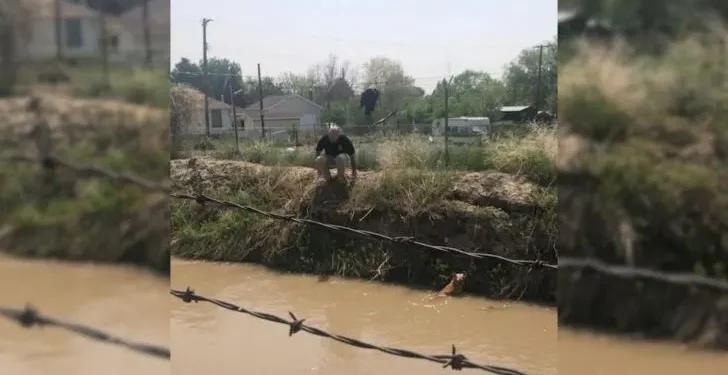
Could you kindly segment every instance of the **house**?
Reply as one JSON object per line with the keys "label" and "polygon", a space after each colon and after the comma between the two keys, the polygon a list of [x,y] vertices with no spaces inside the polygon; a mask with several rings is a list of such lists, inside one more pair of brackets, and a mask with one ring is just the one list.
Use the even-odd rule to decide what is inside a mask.
{"label": "house", "polygon": [[[210,133],[212,135],[234,135],[235,130],[232,126],[237,123],[239,134],[242,138],[243,129],[241,120],[244,115],[242,107],[235,107],[237,122],[233,118],[233,107],[230,105],[219,100],[208,98]],[[195,111],[197,114],[187,130],[188,134],[206,134],[204,102],[200,104],[199,109]]]}
{"label": "house", "polygon": [[[315,103],[299,95],[293,94],[288,95],[273,95],[263,98],[263,116],[266,133],[266,137],[280,133],[285,133],[295,130],[299,133],[316,132],[322,132],[324,127],[320,125],[322,107]],[[243,126],[247,137],[261,137],[260,103],[256,102],[246,107],[244,111],[243,119]]]}
{"label": "house", "polygon": [[[60,30],[63,56],[68,59],[100,58],[102,49],[100,42],[103,36],[101,14],[85,5],[84,0],[60,0]],[[35,2],[38,7],[34,9],[29,34],[19,36],[17,56],[19,61],[30,62],[41,62],[54,60],[57,54],[55,11],[55,0],[39,0]],[[113,63],[126,63],[129,58],[129,54],[139,48],[133,36],[117,17],[109,15],[104,17],[107,29],[109,61]]]}
{"label": "house", "polygon": [[500,108],[501,121],[510,121],[518,123],[523,123],[532,121],[536,115],[536,109],[532,106],[505,106]]}
{"label": "house", "polygon": [[[147,6],[152,62],[155,65],[167,66],[169,62],[170,52],[169,44],[170,36],[170,0],[149,0]],[[136,47],[136,51],[130,51],[130,54],[134,61],[144,62],[146,54],[144,19],[144,9],[143,5],[137,5],[119,16],[121,22],[129,31],[134,41]]]}

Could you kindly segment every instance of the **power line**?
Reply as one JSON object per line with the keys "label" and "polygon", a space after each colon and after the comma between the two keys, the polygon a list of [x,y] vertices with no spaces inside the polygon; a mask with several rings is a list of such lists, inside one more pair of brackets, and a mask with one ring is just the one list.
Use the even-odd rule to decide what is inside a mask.
{"label": "power line", "polygon": [[[297,38],[315,40],[326,40],[343,43],[354,44],[373,44],[382,46],[405,47],[432,48],[443,48],[447,49],[455,47],[458,48],[476,48],[487,49],[510,48],[514,47],[514,43],[493,44],[495,43],[470,43],[458,44],[449,42],[447,43],[428,43],[406,42],[375,40],[345,38],[323,35],[316,35],[295,33],[295,35],[285,35],[286,39],[292,36]],[[551,38],[545,40],[550,40],[555,39],[556,35]],[[528,47],[523,47],[523,49],[530,48]]]}
{"label": "power line", "polygon": [[[256,78],[252,75],[245,76],[240,73],[216,73],[208,72],[208,76],[235,77],[245,78],[247,77]],[[179,74],[177,75],[192,76],[202,76],[205,74],[201,72],[188,72],[172,70],[169,75]],[[421,80],[435,80],[439,81],[445,78],[445,76],[425,76],[421,77],[408,77],[418,81]],[[501,76],[507,71],[492,72],[477,70],[473,70],[481,73],[486,73],[492,77],[497,76]],[[355,84],[376,84],[382,82],[355,82]],[[267,76],[275,79],[276,77]]]}
{"label": "power line", "polygon": [[[537,45],[532,46],[523,48],[522,50],[531,49],[541,49],[549,46],[554,44],[551,42],[547,42],[545,43],[541,43]],[[223,74],[207,73],[210,75],[220,75],[239,76],[243,76],[240,74]],[[178,73],[193,75],[201,75],[204,73],[196,73],[188,72],[190,73],[185,72],[185,73],[180,72]],[[286,54],[286,56],[298,57],[298,55],[294,54]],[[500,75],[505,72],[499,72],[500,74],[496,73],[488,73],[494,75]],[[436,78],[440,79],[443,77],[424,77],[427,78]],[[272,53],[281,54],[280,52],[276,51]],[[348,40],[348,42],[353,42],[355,41]],[[204,44],[207,46],[207,43]]]}

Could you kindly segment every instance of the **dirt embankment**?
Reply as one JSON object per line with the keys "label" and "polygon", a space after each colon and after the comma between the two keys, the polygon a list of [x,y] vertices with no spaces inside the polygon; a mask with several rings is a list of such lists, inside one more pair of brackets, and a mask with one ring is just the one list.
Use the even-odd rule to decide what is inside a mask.
{"label": "dirt embankment", "polygon": [[694,274],[724,282],[728,279],[728,141],[728,129],[725,125],[726,93],[724,82],[715,78],[726,71],[723,48],[711,44],[713,40],[726,40],[723,34],[708,38],[675,42],[665,54],[653,58],[618,48],[605,49],[582,46],[573,60],[566,63],[559,80],[560,135],[558,169],[571,177],[559,182],[560,257],[594,258],[617,267],[660,274],[663,280],[649,280],[561,265],[559,275],[559,319],[562,326],[584,326],[655,338],[666,338],[728,348],[728,291],[672,281],[666,275]]}
{"label": "dirt embankment", "polygon": [[[701,166],[692,167],[690,160],[672,164],[672,171],[657,163],[667,163],[666,157],[656,155],[638,171],[625,169],[624,156],[641,163],[637,149],[624,154],[593,154],[587,142],[577,136],[563,136],[561,143],[571,156],[564,155],[562,170],[575,179],[559,184],[560,239],[559,248],[562,257],[595,258],[614,265],[634,267],[667,273],[703,274],[719,280],[724,277],[719,273],[727,259],[720,241],[725,245],[725,221],[717,217],[724,214],[714,206],[718,197],[725,194],[719,190],[687,186],[705,184],[706,179],[672,181],[655,176],[664,173],[679,175],[688,169],[708,172],[710,168]],[[668,281],[626,277],[593,270],[562,266],[559,271],[558,290],[559,320],[562,325],[603,329],[647,338],[672,339],[712,347],[728,349],[728,293],[717,289]],[[584,167],[583,162],[615,163],[623,172],[617,175]],[[641,184],[626,184],[638,174]],[[714,168],[710,173],[724,173]],[[667,191],[671,191],[669,196],[662,195]]]}
{"label": "dirt embankment", "polygon": [[168,198],[159,194],[152,194],[136,186],[123,185],[97,178],[81,178],[77,173],[58,167],[50,173],[38,163],[19,162],[7,160],[15,154],[32,158],[39,158],[34,129],[41,122],[49,127],[53,154],[73,164],[102,166],[112,171],[132,173],[154,181],[165,181],[168,175],[168,112],[116,101],[82,100],[54,95],[37,97],[36,105],[30,106],[31,98],[16,98],[0,100],[0,130],[3,134],[0,150],[0,229],[0,250],[22,256],[56,258],[72,260],[133,263],[164,273],[169,271],[169,235]]}
{"label": "dirt embankment", "polygon": [[[410,236],[425,242],[520,259],[540,259],[554,264],[556,260],[554,246],[556,231],[553,211],[554,193],[509,175],[495,172],[461,174],[404,170],[361,173],[354,184],[323,183],[312,169],[300,167],[270,167],[243,162],[196,158],[171,161],[171,177],[175,190],[199,192],[270,211],[397,236]],[[293,271],[378,279],[437,287],[443,285],[454,271],[469,272],[466,292],[496,297],[517,298],[538,301],[554,301],[556,272],[520,268],[489,260],[473,260],[447,254],[330,232],[236,210],[225,210],[188,201],[173,201],[172,206],[173,254],[183,257],[227,261],[253,261]]]}

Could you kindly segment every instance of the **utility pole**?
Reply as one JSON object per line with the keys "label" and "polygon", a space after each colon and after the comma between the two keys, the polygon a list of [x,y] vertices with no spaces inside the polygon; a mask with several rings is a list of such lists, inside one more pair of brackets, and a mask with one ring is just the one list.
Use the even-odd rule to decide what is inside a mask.
{"label": "utility pole", "polygon": [[265,128],[264,117],[263,96],[262,81],[261,74],[261,70],[260,63],[257,64],[258,82],[259,99],[260,117],[261,123],[262,139],[265,139]]}
{"label": "utility pole", "polygon": [[236,149],[236,153],[239,154],[240,152],[239,148],[238,127],[238,121],[237,117],[235,104],[234,99],[233,85],[231,80],[229,87],[230,97],[230,101],[232,108],[232,120],[235,139]]}
{"label": "utility pole", "polygon": [[56,54],[56,58],[59,65],[63,62],[63,46],[64,40],[63,36],[62,19],[62,0],[54,0],[54,22],[55,32]]}
{"label": "utility pole", "polygon": [[[313,90],[311,89],[309,89],[307,96],[309,100],[309,101],[314,102]],[[317,131],[317,123],[322,120],[321,119],[317,119],[314,121],[313,128],[314,133],[318,132]]]}
{"label": "utility pole", "polygon": [[540,109],[541,99],[541,88],[542,72],[543,54],[543,50],[545,45],[541,44],[535,47],[539,49],[538,71],[537,76],[536,97],[534,103],[535,110],[537,111]]}
{"label": "utility pole", "polygon": [[444,137],[445,147],[444,152],[445,162],[445,166],[449,166],[449,95],[450,85],[454,77],[452,77],[446,81],[444,87],[445,91],[444,116],[445,114],[444,123]]}
{"label": "utility pole", "polygon": [[103,81],[104,87],[108,88],[110,86],[109,69],[109,53],[108,49],[109,45],[109,36],[107,23],[106,6],[107,2],[101,2],[101,8],[99,14],[100,18],[101,34],[101,47],[102,61]]}
{"label": "utility pole", "polygon": [[208,95],[209,89],[208,69],[207,52],[208,48],[207,39],[207,24],[213,20],[208,18],[202,18],[203,38],[203,76],[204,98],[205,124],[206,136],[210,137],[210,124],[209,101]]}
{"label": "utility pole", "polygon": [[145,54],[145,66],[151,66],[152,62],[151,36],[149,21],[149,0],[143,0],[143,6],[142,8],[143,12],[142,16],[144,25],[144,32]]}

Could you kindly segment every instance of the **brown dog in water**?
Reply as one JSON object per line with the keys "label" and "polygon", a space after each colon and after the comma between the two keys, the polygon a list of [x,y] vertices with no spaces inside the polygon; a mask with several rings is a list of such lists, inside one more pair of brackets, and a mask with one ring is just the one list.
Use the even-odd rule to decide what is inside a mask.
{"label": "brown dog in water", "polygon": [[453,275],[451,280],[438,294],[439,297],[442,297],[458,295],[462,293],[463,286],[465,279],[465,273],[457,273]]}

